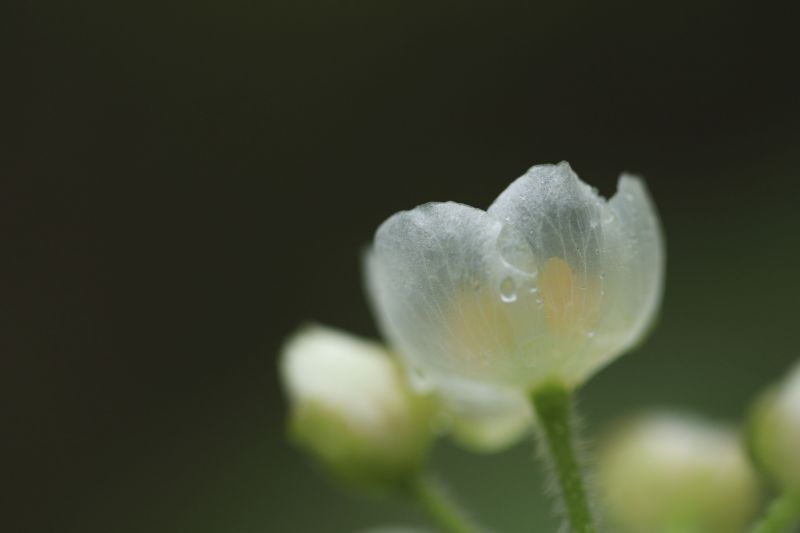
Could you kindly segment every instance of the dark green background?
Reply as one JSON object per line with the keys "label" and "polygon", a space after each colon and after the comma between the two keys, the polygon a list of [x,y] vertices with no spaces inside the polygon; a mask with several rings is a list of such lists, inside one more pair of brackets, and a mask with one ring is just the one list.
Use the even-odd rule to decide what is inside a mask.
{"label": "dark green background", "polygon": [[[3,251],[0,281],[0,402],[4,532],[142,532],[344,532],[379,523],[423,523],[408,506],[343,495],[284,441],[285,405],[275,374],[275,358],[283,338],[304,321],[314,320],[365,335],[377,334],[361,288],[358,254],[384,217],[429,200],[456,200],[485,208],[508,183],[532,164],[567,159],[585,180],[611,195],[620,170],[645,175],[662,215],[668,238],[668,278],[662,320],[646,344],[598,375],[580,394],[590,444],[604,422],[649,405],[677,406],[736,421],[754,394],[799,357],[800,246],[800,105],[796,32],[798,12],[779,5],[720,2],[655,3],[326,1],[215,1],[184,2],[14,2],[1,23],[11,59],[4,61],[0,213]],[[556,530],[529,441],[501,456],[472,456],[444,444],[433,463],[476,514],[502,532]]]}

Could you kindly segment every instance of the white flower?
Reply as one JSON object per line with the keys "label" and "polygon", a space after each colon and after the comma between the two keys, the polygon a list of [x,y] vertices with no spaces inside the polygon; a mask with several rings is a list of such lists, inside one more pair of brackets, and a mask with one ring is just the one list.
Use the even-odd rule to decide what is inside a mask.
{"label": "white flower", "polygon": [[567,163],[535,166],[510,185],[486,211],[457,203],[431,203],[394,215],[381,225],[366,259],[368,289],[385,333],[416,375],[420,375],[433,387],[448,389],[468,388],[476,383],[499,388],[501,395],[527,393],[546,381],[557,380],[572,388],[580,384],[605,364],[638,343],[659,308],[664,274],[664,247],[656,211],[641,180],[627,175],[620,177],[617,194],[607,202],[580,180]]}
{"label": "white flower", "polygon": [[623,531],[634,533],[648,533],[672,531],[702,531],[708,533],[738,533],[752,519],[759,502],[759,486],[756,475],[739,443],[737,434],[725,426],[711,425],[695,418],[669,413],[658,413],[633,421],[613,435],[600,456],[598,478],[602,499],[614,524]]}
{"label": "white flower", "polygon": [[284,348],[281,361],[282,378],[291,404],[291,431],[294,438],[337,475],[355,484],[388,487],[401,485],[417,474],[425,459],[432,435],[431,426],[432,404],[430,399],[414,393],[407,385],[404,374],[381,346],[326,328],[314,326],[304,328],[290,339]]}
{"label": "white flower", "polygon": [[760,466],[766,470],[768,474],[784,487],[800,494],[800,365],[799,363],[781,384],[767,391],[758,403],[754,411],[750,427],[750,439],[754,454]]}

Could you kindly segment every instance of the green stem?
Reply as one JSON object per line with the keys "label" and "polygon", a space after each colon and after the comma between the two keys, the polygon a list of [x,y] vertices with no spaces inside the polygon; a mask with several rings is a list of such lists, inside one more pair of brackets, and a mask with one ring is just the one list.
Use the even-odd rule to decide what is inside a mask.
{"label": "green stem", "polygon": [[547,383],[531,393],[531,400],[537,415],[547,449],[553,462],[572,531],[576,533],[595,533],[596,529],[592,517],[589,503],[583,480],[582,473],[575,449],[572,421],[572,404],[570,392],[561,383]]}
{"label": "green stem", "polygon": [[433,522],[445,532],[450,533],[476,533],[480,530],[472,523],[465,511],[456,504],[439,482],[427,476],[420,476],[411,484],[411,491],[412,495],[422,509],[426,512]]}
{"label": "green stem", "polygon": [[789,492],[774,500],[768,508],[764,517],[751,529],[752,533],[789,533],[800,524],[800,495]]}

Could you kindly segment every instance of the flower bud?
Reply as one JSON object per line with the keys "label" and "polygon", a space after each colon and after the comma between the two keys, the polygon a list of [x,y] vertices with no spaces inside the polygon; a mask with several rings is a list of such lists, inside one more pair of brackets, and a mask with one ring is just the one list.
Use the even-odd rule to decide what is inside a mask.
{"label": "flower bud", "polygon": [[293,336],[284,347],[281,363],[282,378],[290,403],[290,431],[294,439],[340,479],[357,486],[389,489],[398,487],[417,474],[426,456],[432,436],[431,419],[434,410],[430,398],[414,394],[407,385],[402,371],[381,346],[328,328],[314,326],[305,328]]}
{"label": "flower bud", "polygon": [[661,413],[637,419],[622,427],[610,437],[600,456],[598,482],[610,519],[620,530],[632,533],[690,532],[719,533],[739,533],[753,517],[759,502],[759,487],[757,477],[740,445],[736,434],[727,427],[708,424],[695,418],[667,413]]}
{"label": "flower bud", "polygon": [[758,401],[751,416],[749,427],[749,436],[752,452],[759,466],[784,489],[800,493],[800,364],[798,364],[786,379],[780,384],[766,391]]}

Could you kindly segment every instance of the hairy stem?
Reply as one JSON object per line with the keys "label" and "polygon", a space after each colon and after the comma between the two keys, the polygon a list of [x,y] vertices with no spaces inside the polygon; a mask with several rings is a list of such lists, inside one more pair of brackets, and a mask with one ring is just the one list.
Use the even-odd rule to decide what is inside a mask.
{"label": "hairy stem", "polygon": [[480,529],[473,524],[468,515],[447,493],[443,486],[433,478],[426,476],[420,476],[411,484],[411,493],[413,497],[434,523],[443,531],[449,533],[477,533]]}
{"label": "hairy stem", "polygon": [[788,492],[773,501],[768,508],[765,515],[752,529],[752,533],[789,533],[795,530],[800,524],[800,495]]}
{"label": "hairy stem", "polygon": [[531,400],[538,417],[546,449],[554,465],[571,530],[576,533],[593,533],[597,531],[593,521],[588,498],[584,485],[581,467],[576,453],[572,421],[572,402],[570,392],[560,383],[549,383],[536,389],[531,395]]}

